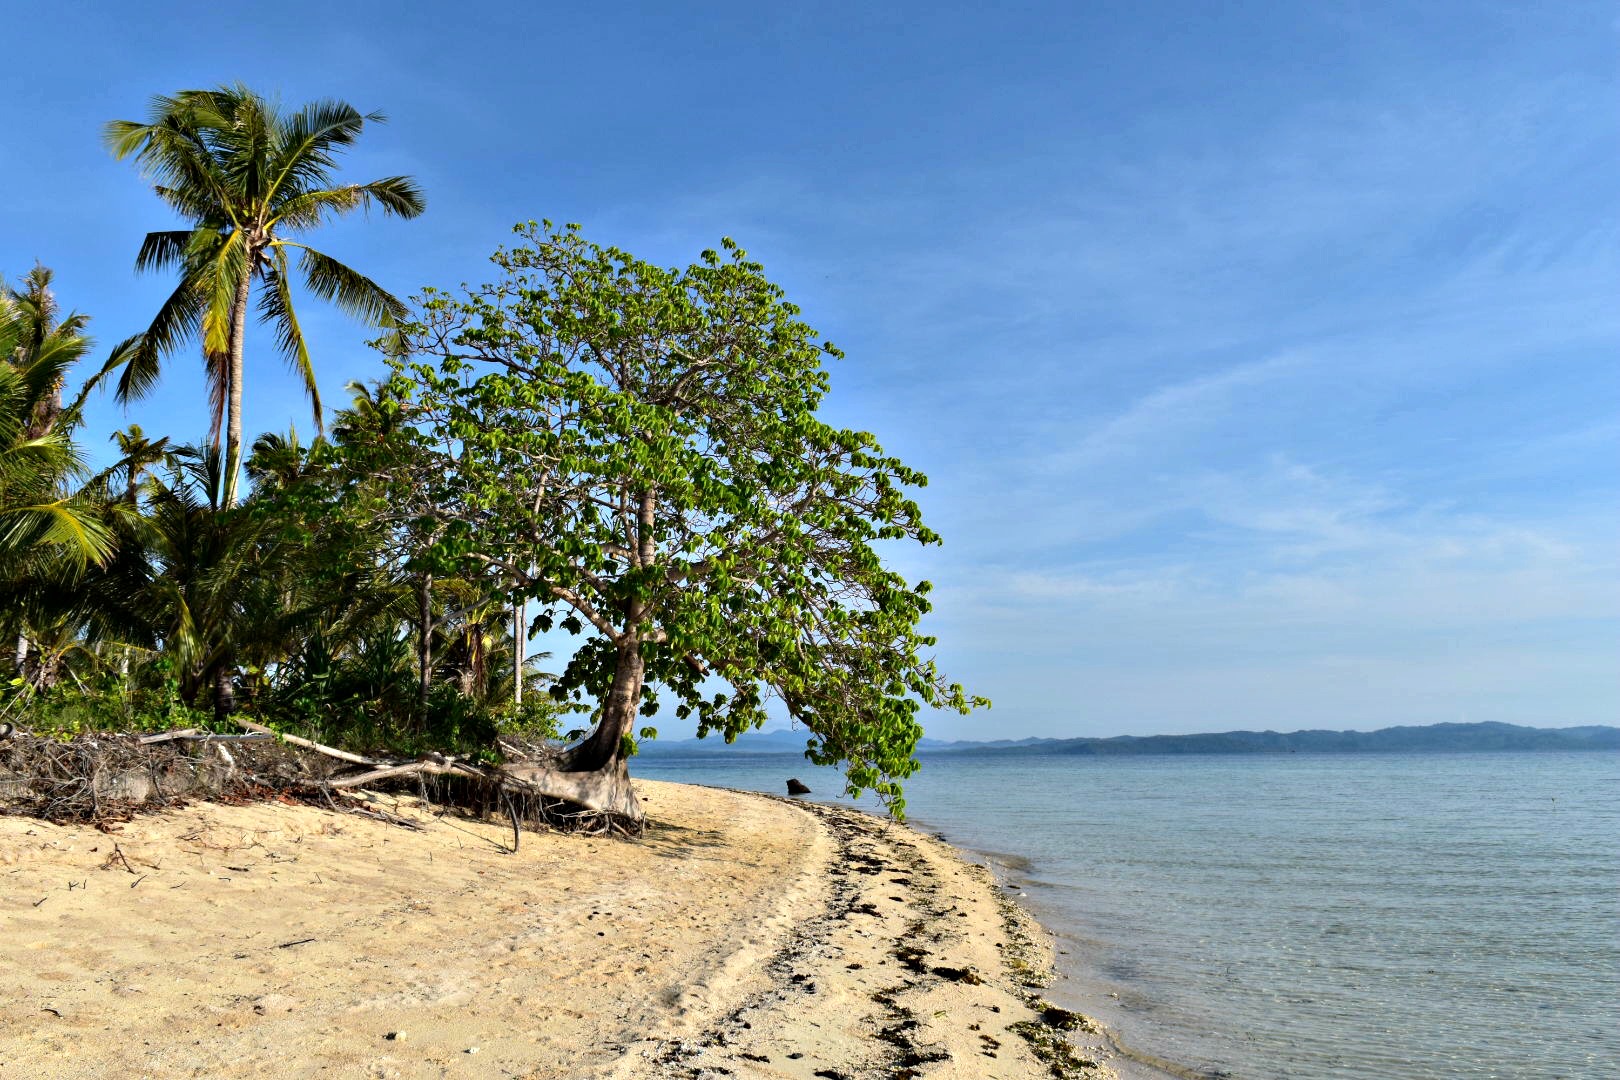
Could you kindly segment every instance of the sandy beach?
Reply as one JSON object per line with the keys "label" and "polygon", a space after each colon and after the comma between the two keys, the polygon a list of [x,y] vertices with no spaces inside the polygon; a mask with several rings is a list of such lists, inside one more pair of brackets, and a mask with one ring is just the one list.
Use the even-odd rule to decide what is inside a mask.
{"label": "sandy beach", "polygon": [[134,819],[109,831],[0,816],[0,1077],[422,1077],[637,1078],[746,1076],[791,1078],[1112,1076],[1118,1063],[1098,1034],[1070,1031],[1071,1050],[1041,1016],[1037,984],[1051,957],[1044,932],[998,894],[987,871],[930,836],[853,811],[677,784],[638,783],[655,824],[640,842],[531,832],[513,849],[508,826],[432,813],[408,800],[382,802],[420,829],[288,803],[200,804]]}

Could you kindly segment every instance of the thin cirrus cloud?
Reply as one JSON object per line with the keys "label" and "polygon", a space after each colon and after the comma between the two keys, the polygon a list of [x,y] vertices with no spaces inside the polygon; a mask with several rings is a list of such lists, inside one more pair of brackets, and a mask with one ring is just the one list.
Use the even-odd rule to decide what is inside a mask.
{"label": "thin cirrus cloud", "polygon": [[[1079,296],[1066,347],[1053,323],[1017,363],[992,367],[1026,404],[1024,439],[1000,454],[959,453],[990,511],[958,515],[941,578],[939,626],[974,675],[999,681],[997,733],[1197,730],[1223,726],[1368,726],[1465,718],[1552,724],[1614,721],[1618,685],[1611,653],[1620,636],[1620,532],[1613,509],[1619,459],[1612,360],[1620,335],[1615,228],[1568,209],[1591,202],[1552,173],[1579,174],[1591,155],[1587,106],[1539,99],[1478,113],[1439,112],[1398,122],[1376,112],[1326,135],[1300,128],[1247,164],[1186,162],[1172,187],[1151,185],[1105,212],[1030,228],[983,273],[1005,268],[1007,288]],[[959,366],[930,401],[946,402],[967,377]],[[1522,199],[1537,177],[1548,181],[1543,199]]]}

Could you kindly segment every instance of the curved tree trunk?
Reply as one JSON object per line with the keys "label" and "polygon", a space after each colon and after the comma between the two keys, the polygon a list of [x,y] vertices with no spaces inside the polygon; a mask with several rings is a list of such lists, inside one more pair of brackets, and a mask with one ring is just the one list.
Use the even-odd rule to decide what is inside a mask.
{"label": "curved tree trunk", "polygon": [[640,644],[628,635],[618,644],[614,682],[602,705],[602,714],[595,731],[569,754],[564,768],[569,772],[585,772],[602,770],[615,760],[624,760],[624,739],[632,730],[638,712],[645,675],[645,663],[640,651]]}
{"label": "curved tree trunk", "polygon": [[567,753],[557,767],[517,763],[503,767],[502,773],[546,795],[574,802],[589,809],[613,814],[639,827],[645,817],[630,782],[625,745],[637,718],[646,671],[639,640],[629,633],[618,643],[614,682],[603,703],[601,719],[590,736]]}

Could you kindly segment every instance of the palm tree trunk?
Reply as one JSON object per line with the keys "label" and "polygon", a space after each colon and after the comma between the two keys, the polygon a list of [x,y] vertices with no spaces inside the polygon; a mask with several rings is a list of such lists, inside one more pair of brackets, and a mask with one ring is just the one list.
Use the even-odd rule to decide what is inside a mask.
{"label": "palm tree trunk", "polygon": [[418,701],[422,720],[426,722],[428,701],[432,672],[432,608],[431,599],[432,575],[424,571],[420,576],[418,588],[419,639],[418,646],[419,674]]}
{"label": "palm tree trunk", "polygon": [[514,601],[513,612],[514,686],[513,699],[515,705],[522,705],[523,684],[526,638],[526,615],[522,599]]}
{"label": "palm tree trunk", "polygon": [[26,668],[29,649],[29,641],[25,634],[19,634],[16,640],[14,658],[17,676],[27,679],[27,672]]}
{"label": "palm tree trunk", "polygon": [[228,507],[236,505],[243,442],[242,423],[242,393],[245,328],[253,263],[257,256],[255,252],[249,249],[246,268],[238,285],[232,309],[232,326],[229,344],[229,368],[227,392],[227,415],[225,489],[224,503]]}
{"label": "palm tree trunk", "polygon": [[235,696],[232,670],[230,665],[222,665],[216,672],[214,678],[214,719],[217,724],[223,725],[235,708]]}

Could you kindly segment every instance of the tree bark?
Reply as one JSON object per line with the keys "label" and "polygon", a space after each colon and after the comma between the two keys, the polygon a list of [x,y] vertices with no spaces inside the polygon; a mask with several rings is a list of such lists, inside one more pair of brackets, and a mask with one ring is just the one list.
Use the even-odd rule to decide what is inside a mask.
{"label": "tree bark", "polygon": [[513,604],[514,680],[513,700],[515,705],[521,705],[523,696],[523,682],[526,640],[526,615],[522,599],[518,599]]}
{"label": "tree bark", "polygon": [[418,623],[419,633],[418,652],[419,672],[418,705],[425,724],[432,674],[432,608],[431,599],[432,575],[425,571],[420,575],[418,590]]}
{"label": "tree bark", "polygon": [[564,772],[607,771],[611,764],[624,769],[623,742],[632,729],[640,708],[641,694],[645,678],[645,666],[639,639],[632,633],[628,633],[618,642],[613,685],[603,702],[601,718],[594,732],[570,754]]}
{"label": "tree bark", "polygon": [[60,652],[41,650],[36,673],[36,686],[42,690],[49,689],[55,687],[61,679],[63,658]]}
{"label": "tree bark", "polygon": [[507,780],[540,794],[570,802],[592,811],[614,815],[639,828],[645,821],[645,815],[631,784],[626,762],[621,758],[598,770],[586,772],[562,771],[547,766],[520,762],[505,765],[500,768],[500,775]]}
{"label": "tree bark", "polygon": [[228,364],[225,499],[226,507],[236,506],[242,450],[242,393],[245,328],[253,264],[258,255],[250,246],[247,255],[246,265],[233,302]]}
{"label": "tree bark", "polygon": [[27,679],[27,659],[29,651],[29,641],[25,634],[19,634],[15,642],[14,660],[17,676]]}
{"label": "tree bark", "polygon": [[222,724],[229,718],[235,707],[235,696],[231,665],[223,663],[214,675],[213,711],[216,724]]}
{"label": "tree bark", "polygon": [[59,378],[53,384],[49,392],[36,403],[30,422],[25,433],[27,439],[38,439],[50,433],[62,411],[62,391],[63,381]]}

